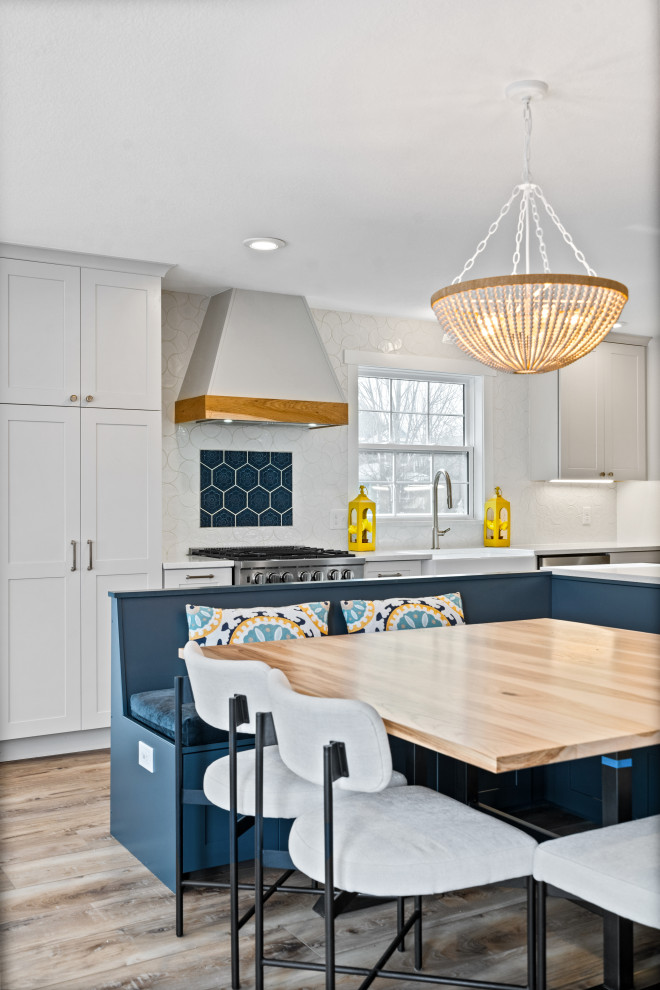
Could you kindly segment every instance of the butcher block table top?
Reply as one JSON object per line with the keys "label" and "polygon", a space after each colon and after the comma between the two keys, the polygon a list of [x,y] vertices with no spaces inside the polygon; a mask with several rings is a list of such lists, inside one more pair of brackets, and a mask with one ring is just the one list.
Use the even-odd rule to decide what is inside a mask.
{"label": "butcher block table top", "polygon": [[544,618],[372,634],[357,634],[246,645],[203,647],[206,656],[227,659],[258,659],[285,672],[295,690],[314,696],[352,698],[368,702],[379,712],[391,734],[484,769],[499,772],[554,763],[660,743],[660,635]]}

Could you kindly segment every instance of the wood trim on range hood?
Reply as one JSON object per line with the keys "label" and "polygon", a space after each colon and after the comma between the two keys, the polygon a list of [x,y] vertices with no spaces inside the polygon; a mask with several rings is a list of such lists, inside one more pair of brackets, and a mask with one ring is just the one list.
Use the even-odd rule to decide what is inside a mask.
{"label": "wood trim on range hood", "polygon": [[264,398],[209,395],[201,395],[196,397],[178,400],[175,404],[175,423],[195,421],[231,419],[235,421],[265,423],[278,423],[294,425],[335,426],[348,424],[348,403],[320,402]]}

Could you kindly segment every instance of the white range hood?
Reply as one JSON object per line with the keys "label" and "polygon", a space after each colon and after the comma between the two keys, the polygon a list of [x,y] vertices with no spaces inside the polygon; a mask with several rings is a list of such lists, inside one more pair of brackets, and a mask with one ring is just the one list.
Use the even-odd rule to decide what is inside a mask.
{"label": "white range hood", "polygon": [[345,425],[348,421],[348,407],[313,318],[304,297],[249,290],[230,289],[211,297],[175,407],[175,422],[222,420],[314,426]]}

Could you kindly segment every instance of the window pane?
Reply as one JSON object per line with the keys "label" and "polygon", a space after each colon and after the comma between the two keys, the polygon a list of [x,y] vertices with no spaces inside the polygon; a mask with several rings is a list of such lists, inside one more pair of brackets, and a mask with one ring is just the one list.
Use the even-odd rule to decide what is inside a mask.
{"label": "window pane", "polygon": [[434,415],[429,417],[429,442],[436,445],[448,446],[453,445],[464,445],[464,421],[463,417],[457,416],[438,416]]}
{"label": "window pane", "polygon": [[390,442],[390,417],[389,413],[377,412],[360,412],[359,417],[359,441],[362,443],[386,443]]}
{"label": "window pane", "polygon": [[429,484],[396,484],[396,496],[397,514],[428,514],[431,510],[430,488]]}
{"label": "window pane", "polygon": [[429,412],[438,415],[446,415],[451,414],[464,415],[464,388],[463,384],[436,382],[430,382],[429,387]]}
{"label": "window pane", "polygon": [[408,454],[399,453],[395,455],[395,464],[396,480],[399,482],[419,482],[428,484],[431,479],[431,454],[412,453]]}
{"label": "window pane", "polygon": [[400,412],[413,412],[426,413],[428,408],[428,385],[427,381],[401,380],[393,379],[392,384],[392,408]]}
{"label": "window pane", "polygon": [[393,493],[391,485],[371,483],[367,485],[367,492],[370,498],[376,503],[376,514],[393,514]]}
{"label": "window pane", "polygon": [[453,505],[452,509],[446,509],[446,503],[439,502],[440,507],[439,511],[443,514],[452,514],[463,515],[468,513],[468,485],[464,484],[454,485],[452,482],[452,499]]}
{"label": "window pane", "polygon": [[372,377],[360,377],[358,381],[359,397],[359,409],[382,411],[388,411],[390,408],[390,380]]}
{"label": "window pane", "polygon": [[359,455],[359,475],[360,483],[365,485],[371,482],[389,482],[393,481],[393,454],[385,452],[381,453],[379,452],[363,451]]}
{"label": "window pane", "polygon": [[427,416],[423,414],[411,413],[392,413],[392,440],[395,443],[424,444],[428,443],[427,426]]}
{"label": "window pane", "polygon": [[448,471],[451,479],[452,485],[459,482],[467,482],[468,478],[468,453],[438,453],[433,455],[433,465],[432,469],[434,477],[437,471],[442,470]]}

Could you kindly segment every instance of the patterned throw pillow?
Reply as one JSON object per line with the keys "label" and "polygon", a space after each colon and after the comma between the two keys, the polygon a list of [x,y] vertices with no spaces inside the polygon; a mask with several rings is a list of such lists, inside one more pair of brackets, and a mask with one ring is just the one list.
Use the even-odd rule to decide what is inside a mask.
{"label": "patterned throw pillow", "polygon": [[242,609],[224,609],[205,606],[186,605],[186,610],[190,639],[207,646],[262,642],[328,635],[328,623],[329,601],[323,601],[276,608]]}
{"label": "patterned throw pillow", "polygon": [[444,595],[412,599],[398,598],[371,601],[365,600],[342,601],[341,606],[349,633],[376,632],[425,628],[430,627],[464,624],[465,621],[460,593],[451,593]]}

